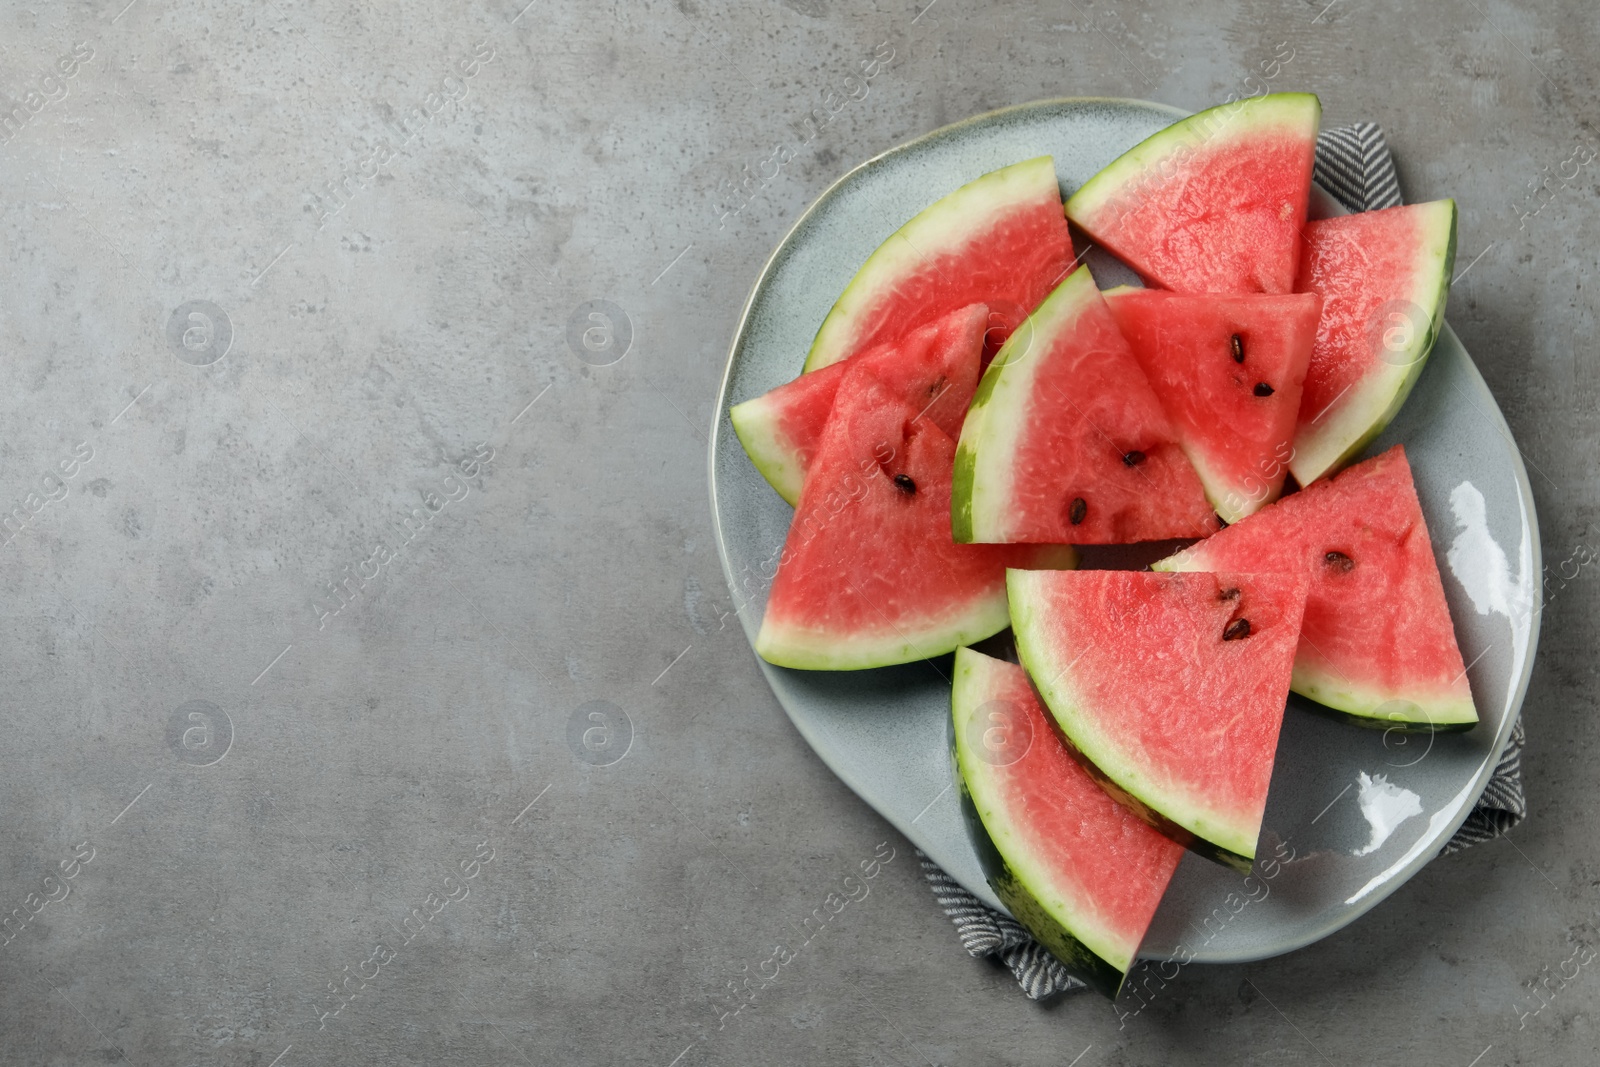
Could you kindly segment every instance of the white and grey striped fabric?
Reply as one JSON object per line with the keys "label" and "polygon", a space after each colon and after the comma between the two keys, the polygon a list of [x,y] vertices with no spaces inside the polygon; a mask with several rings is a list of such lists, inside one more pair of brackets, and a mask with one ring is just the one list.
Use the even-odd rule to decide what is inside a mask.
{"label": "white and grey striped fabric", "polygon": [[1360,123],[1323,131],[1319,137],[1313,177],[1315,182],[1341,202],[1348,210],[1357,212],[1401,205],[1402,200],[1393,159],[1381,129],[1374,123]]}
{"label": "white and grey striped fabric", "polygon": [[[922,870],[945,914],[954,922],[961,944],[972,956],[992,958],[1010,970],[1024,994],[1038,1001],[1059,992],[1085,988],[1082,982],[1068,975],[1063,967],[1015,921],[985,906],[919,851]],[[1324,130],[1319,136],[1314,180],[1352,212],[1399,206],[1402,202],[1394,162],[1380,127],[1370,122]],[[1465,823],[1440,852],[1448,855],[1505,834],[1526,816],[1526,804],[1519,762],[1526,737],[1520,715],[1491,779]]]}

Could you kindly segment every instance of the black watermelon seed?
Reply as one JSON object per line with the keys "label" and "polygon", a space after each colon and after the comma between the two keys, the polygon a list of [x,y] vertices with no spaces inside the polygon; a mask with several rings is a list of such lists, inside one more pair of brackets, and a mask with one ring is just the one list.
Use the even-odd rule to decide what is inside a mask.
{"label": "black watermelon seed", "polygon": [[1081,497],[1077,497],[1072,500],[1068,514],[1069,521],[1073,525],[1081,524],[1086,515],[1087,507],[1086,501]]}
{"label": "black watermelon seed", "polygon": [[1261,382],[1256,384],[1253,391],[1255,396],[1260,397],[1267,397],[1273,395],[1274,391],[1272,386],[1265,382]]}
{"label": "black watermelon seed", "polygon": [[901,473],[894,476],[893,481],[896,487],[908,494],[914,494],[917,488],[914,480],[907,474]]}
{"label": "black watermelon seed", "polygon": [[928,395],[935,396],[939,394],[942,389],[944,389],[947,383],[945,378],[941,376],[929,385],[928,391]]}
{"label": "black watermelon seed", "polygon": [[1239,334],[1233,334],[1231,338],[1232,354],[1235,363],[1242,363],[1245,359],[1242,339]]}
{"label": "black watermelon seed", "polygon": [[1330,569],[1340,573],[1348,573],[1354,568],[1354,561],[1347,555],[1338,551],[1328,551],[1324,557],[1324,562]]}
{"label": "black watermelon seed", "polygon": [[1240,595],[1240,590],[1235,587],[1220,590],[1218,594],[1218,599],[1222,601],[1227,601],[1236,600]]}
{"label": "black watermelon seed", "polygon": [[1146,458],[1145,452],[1137,450],[1133,450],[1124,454],[1122,458],[1125,465],[1131,467],[1135,466],[1143,462]]}
{"label": "black watermelon seed", "polygon": [[1251,625],[1248,619],[1238,618],[1231,622],[1225,629],[1223,633],[1223,640],[1228,641],[1246,638],[1251,635]]}

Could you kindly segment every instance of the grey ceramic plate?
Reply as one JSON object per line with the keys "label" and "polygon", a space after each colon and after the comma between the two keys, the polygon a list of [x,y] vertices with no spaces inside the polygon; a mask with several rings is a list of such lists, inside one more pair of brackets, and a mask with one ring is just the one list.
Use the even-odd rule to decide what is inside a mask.
{"label": "grey ceramic plate", "polygon": [[[1541,573],[1536,519],[1526,472],[1494,400],[1460,342],[1447,327],[1405,409],[1373,449],[1406,443],[1482,722],[1470,732],[1428,738],[1364,730],[1327,718],[1293,697],[1282,729],[1255,882],[1195,855],[1185,855],[1140,954],[1227,963],[1262,958],[1304,946],[1341,928],[1388,896],[1438,853],[1472,808],[1513,725],[1528,680],[1538,632],[1536,584]],[[727,407],[777,386],[798,374],[815,331],[859,264],[896,228],[938,197],[994,168],[1051,153],[1066,196],[1119,154],[1183,114],[1155,103],[1078,98],[1023,105],[949,126],[869,161],[839,180],[804,214],[767,263],[746,306],[724,378],[710,450],[711,496],[722,561],[746,634],[753,639],[792,512],[746,459],[727,419]],[[929,663],[862,672],[824,673],[760,666],[797,729],[840,778],[968,889],[997,908],[962,823],[947,750],[949,656]],[[1102,286],[1121,280],[1090,258]]]}

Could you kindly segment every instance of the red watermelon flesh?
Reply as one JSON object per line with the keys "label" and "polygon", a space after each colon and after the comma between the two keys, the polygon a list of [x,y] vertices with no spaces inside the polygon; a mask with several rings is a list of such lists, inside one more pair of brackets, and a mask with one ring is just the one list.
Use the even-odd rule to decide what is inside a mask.
{"label": "red watermelon flesh", "polygon": [[1067,215],[1099,242],[1156,285],[1182,292],[1292,292],[1308,205],[1320,110],[1318,99],[1307,93],[1271,94],[1215,107],[1173,124],[1128,151],[1089,180],[1066,202]]}
{"label": "red watermelon flesh", "polygon": [[1125,803],[1196,851],[1247,871],[1259,836],[1306,597],[1307,579],[1299,574],[1012,571],[1008,577],[1011,608],[1019,655],[1065,737]]}
{"label": "red watermelon flesh", "polygon": [[1373,725],[1446,729],[1470,729],[1477,716],[1433,551],[1403,446],[1398,446],[1283,499],[1222,532],[1155,565],[1160,570],[1191,571],[1245,568],[1307,575],[1311,582],[1294,672],[1294,691]]}
{"label": "red watermelon flesh", "polygon": [[950,480],[955,444],[935,423],[915,416],[923,398],[897,395],[867,367],[855,367],[841,383],[782,551],[755,648],[770,663],[804,669],[859,669],[925,659],[995,634],[1006,627],[1005,567],[1072,563],[1070,549],[1046,553],[1019,548],[956,545],[950,535]]}
{"label": "red watermelon flesh", "polygon": [[1314,221],[1307,226],[1297,289],[1322,294],[1324,308],[1306,379],[1291,470],[1301,484],[1309,484],[1360,452],[1394,417],[1417,380],[1442,326],[1454,262],[1456,213],[1454,201],[1445,200]]}
{"label": "red watermelon flesh", "polygon": [[883,383],[898,396],[924,396],[927,402],[921,414],[953,437],[957,436],[977,382],[984,333],[988,326],[987,308],[979,304],[958,309],[894,342],[885,343],[842,362],[799,377],[755,399],[734,406],[728,413],[739,439],[757,469],[790,505],[797,503],[806,470],[833,405],[835,395],[849,368],[859,363],[869,364]]}
{"label": "red watermelon flesh", "polygon": [[1321,301],[1315,294],[1276,295],[1178,294],[1158,290],[1120,289],[1106,293],[1107,302],[1165,411],[1213,506],[1225,521],[1236,522],[1279,496],[1292,455],[1302,387],[1317,330]]}
{"label": "red watermelon flesh", "polygon": [[863,264],[830,311],[816,335],[804,369],[813,372],[881,343],[896,341],[911,330],[957,308],[983,302],[991,312],[986,354],[991,354],[1072,266],[1074,256],[1052,157],[1042,155],[981,176],[934,203],[892,234]]}
{"label": "red watermelon flesh", "polygon": [[1113,997],[1137,957],[1137,951],[1184,850],[1114,799],[1082,768],[1055,732],[1022,667],[962,647],[955,656],[952,701],[955,757],[962,787],[963,806],[989,882],[1009,909],[1073,974]]}
{"label": "red watermelon flesh", "polygon": [[1217,528],[1217,520],[1168,420],[1086,267],[1079,267],[1050,295],[1001,351],[985,372],[962,430],[955,474],[954,535],[961,542],[1109,544],[1203,536]]}

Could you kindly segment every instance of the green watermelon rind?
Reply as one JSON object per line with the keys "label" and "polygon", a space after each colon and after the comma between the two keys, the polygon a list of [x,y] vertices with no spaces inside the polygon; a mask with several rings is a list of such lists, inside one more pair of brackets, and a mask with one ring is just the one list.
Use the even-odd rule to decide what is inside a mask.
{"label": "green watermelon rind", "polygon": [[802,371],[813,372],[851,356],[858,347],[861,316],[870,310],[878,293],[942,253],[959,249],[991,228],[995,220],[1018,205],[1061,194],[1052,156],[1045,155],[1007,166],[979,177],[938,200],[895,231],[866,260],[839,296],[816,334]]}
{"label": "green watermelon rind", "polygon": [[959,617],[947,619],[920,631],[906,632],[902,626],[885,635],[843,635],[836,633],[820,633],[764,619],[755,644],[756,653],[771,664],[798,669],[839,671],[860,670],[920,661],[954,651],[958,647],[979,642],[1005,629],[1010,622],[1003,588],[972,602]]}
{"label": "green watermelon rind", "polygon": [[1072,659],[1064,662],[1041,633],[1033,608],[1034,592],[1029,586],[1038,579],[1029,571],[1007,570],[1007,587],[1012,626],[1019,656],[1043,702],[1071,748],[1080,755],[1085,766],[1111,793],[1151,824],[1190,849],[1246,873],[1252,868],[1260,825],[1244,826],[1213,810],[1209,810],[1201,798],[1162,790],[1121,752],[1112,734],[1101,729],[1082,711],[1072,683]]}
{"label": "green watermelon rind", "polygon": [[[1453,732],[1471,729],[1479,720],[1474,704],[1470,699],[1446,696],[1436,699],[1414,699],[1418,694],[1404,694],[1365,688],[1334,672],[1310,670],[1296,664],[1290,686],[1293,691],[1334,711],[1347,720],[1377,729],[1395,729],[1402,732]],[[1393,708],[1395,704],[1414,705],[1424,714],[1423,719],[1402,715]]]}
{"label": "green watermelon rind", "polygon": [[1286,468],[1280,468],[1276,476],[1269,478],[1263,475],[1257,480],[1265,486],[1265,491],[1251,493],[1242,485],[1229,485],[1227,479],[1212,470],[1205,455],[1197,448],[1189,447],[1184,436],[1180,435],[1179,443],[1200,481],[1208,501],[1223,521],[1229,524],[1236,523],[1278,499],[1281,494]]}
{"label": "green watermelon rind", "polygon": [[[1291,690],[1336,713],[1338,717],[1367,727],[1404,733],[1421,732],[1453,732],[1471,729],[1480,720],[1472,701],[1448,696],[1432,700],[1424,694],[1408,694],[1359,686],[1337,672],[1313,670],[1302,666],[1297,660],[1291,678]],[[1150,565],[1152,570],[1166,572],[1204,572],[1213,569],[1204,556],[1205,542],[1201,543]],[[1416,706],[1423,718],[1402,715],[1396,709],[1396,704]]]}
{"label": "green watermelon rind", "polygon": [[796,506],[804,480],[805,471],[794,462],[795,453],[784,446],[785,441],[777,426],[778,414],[767,397],[761,396],[734,406],[729,411],[730,420],[741,445],[757,470],[791,507]]}
{"label": "green watermelon rind", "polygon": [[1396,293],[1395,299],[1407,300],[1429,313],[1429,326],[1414,339],[1409,360],[1392,364],[1391,372],[1370,376],[1349,398],[1335,398],[1335,416],[1316,431],[1297,431],[1290,470],[1303,486],[1339,469],[1361,454],[1397,415],[1421,375],[1443,327],[1457,246],[1457,208],[1454,199],[1445,199],[1416,206],[1431,209],[1440,217],[1432,222],[1430,235],[1419,254],[1416,274],[1419,284],[1409,293]]}
{"label": "green watermelon rind", "polygon": [[1027,412],[1034,398],[1033,378],[1045,360],[1027,358],[1037,351],[1048,351],[1060,331],[1071,326],[1086,303],[1101,299],[1093,278],[1086,266],[1074,270],[1006,341],[983,374],[962,428],[955,459],[952,488],[952,536],[957,543],[995,543],[1008,541],[1014,471],[1009,461],[1016,453],[1017,442],[1028,425]]}
{"label": "green watermelon rind", "polygon": [[1092,235],[1108,221],[1098,213],[1137,191],[1143,182],[1162,179],[1161,169],[1181,153],[1192,151],[1231,130],[1235,134],[1255,132],[1264,127],[1287,126],[1308,131],[1313,138],[1320,122],[1321,106],[1316,95],[1308,93],[1275,93],[1217,105],[1176,122],[1151,135],[1095,174],[1066,201],[1066,215]]}
{"label": "green watermelon rind", "polygon": [[993,781],[995,767],[968,751],[972,722],[996,690],[991,680],[995,660],[966,648],[959,648],[953,662],[951,754],[963,815],[987,881],[1015,918],[1074,975],[1108,997],[1115,997],[1137,955],[1137,946],[1119,945],[1117,936],[1052,886],[1048,872],[1036,865],[1021,846]]}
{"label": "green watermelon rind", "polygon": [[[1422,703],[1397,695],[1362,689],[1334,672],[1310,670],[1297,665],[1293,671],[1291,690],[1319,704],[1322,709],[1347,722],[1369,728],[1402,733],[1429,733],[1460,732],[1472,729],[1480,721],[1473,701],[1447,697]],[[1403,715],[1394,709],[1395,702],[1417,706],[1427,717],[1424,721]]]}

